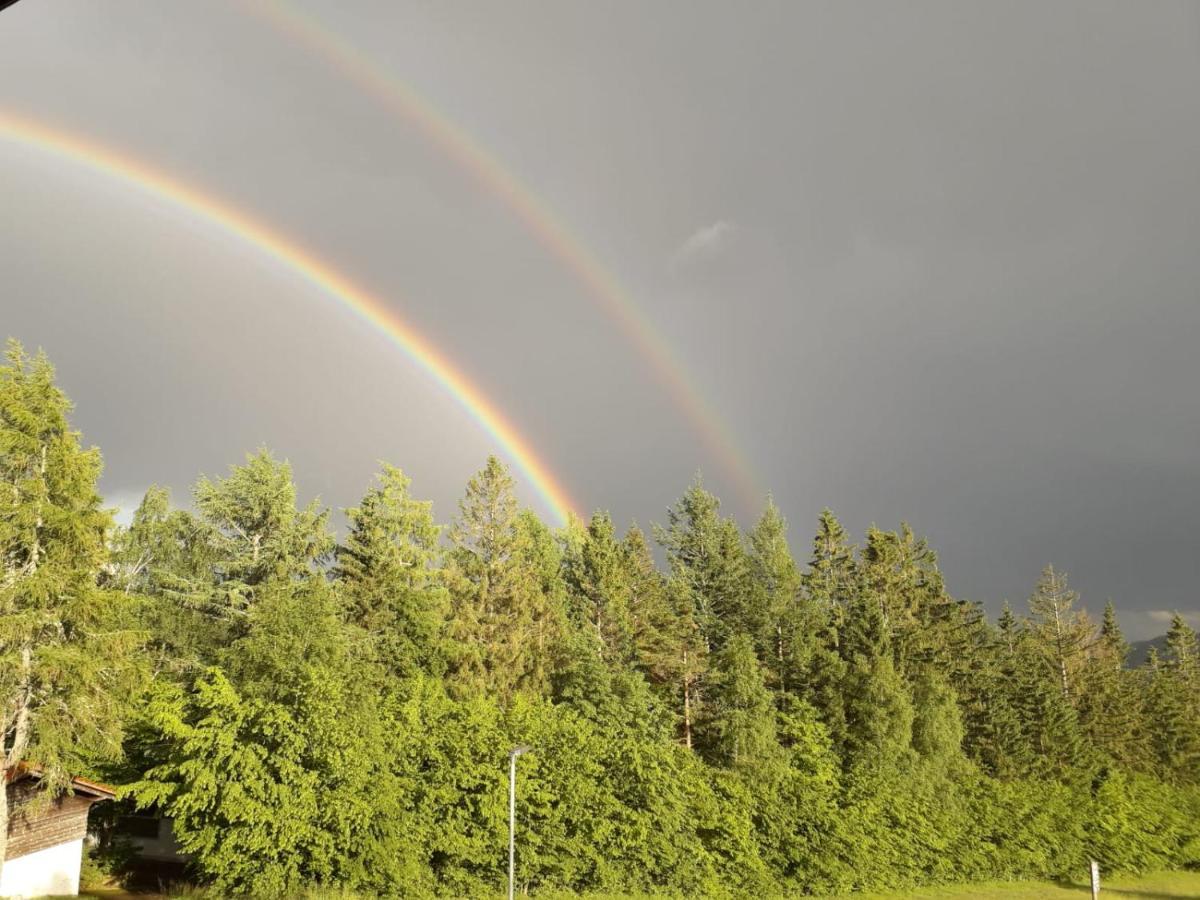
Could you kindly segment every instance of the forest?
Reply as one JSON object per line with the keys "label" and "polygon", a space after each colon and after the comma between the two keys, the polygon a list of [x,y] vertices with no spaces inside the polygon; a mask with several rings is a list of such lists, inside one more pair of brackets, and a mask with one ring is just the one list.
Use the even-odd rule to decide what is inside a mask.
{"label": "forest", "polygon": [[1048,565],[1025,604],[990,621],[979,605],[950,595],[932,547],[906,524],[852,538],[828,509],[797,538],[771,501],[745,533],[697,478],[651,530],[619,531],[604,511],[553,529],[516,501],[512,476],[494,457],[469,482],[451,522],[439,523],[400,469],[385,464],[337,532],[322,505],[299,505],[289,464],[261,449],[219,477],[199,477],[187,499],[151,487],[127,527],[118,527],[97,490],[102,458],[69,424],[71,408],[48,360],[11,342],[0,375],[0,722],[4,771],[35,763],[55,790],[79,773],[120,786],[124,804],[169,816],[198,882],[224,895],[291,896],[317,885],[381,896],[489,896],[507,884],[507,753],[520,745],[518,890],[763,897],[1082,874],[1092,858],[1110,873],[1200,866],[1200,653],[1195,632],[1177,615],[1162,653],[1133,668],[1113,605],[1090,618],[1063,573]]}

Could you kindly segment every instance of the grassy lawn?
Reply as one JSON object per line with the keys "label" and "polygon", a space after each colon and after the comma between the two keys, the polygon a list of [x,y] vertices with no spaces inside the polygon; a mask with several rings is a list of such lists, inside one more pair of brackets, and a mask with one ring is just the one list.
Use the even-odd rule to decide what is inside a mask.
{"label": "grassy lawn", "polygon": [[[905,892],[840,895],[826,900],[961,900],[1078,900],[1090,897],[1090,890],[1084,881],[1073,884],[1059,884],[1048,882],[992,883],[922,889]],[[1102,880],[1101,900],[1183,900],[1189,898],[1200,900],[1200,872],[1167,872],[1135,877],[1117,877]],[[104,900],[149,900],[159,895],[126,893],[118,890],[84,891],[81,896]],[[330,893],[310,895],[316,898],[343,898],[351,895]],[[575,895],[556,893],[542,895],[557,900]],[[200,892],[186,891],[182,896],[207,896]],[[594,900],[600,895],[588,895]]]}
{"label": "grassy lawn", "polygon": [[[843,895],[854,900],[897,900],[902,897],[914,900],[1078,900],[1083,897],[1090,897],[1090,890],[1086,882],[1080,881],[1072,885],[1047,882],[997,883],[923,889],[899,893]],[[1140,900],[1176,900],[1180,898],[1200,898],[1200,872],[1168,872],[1135,877],[1102,878],[1101,898]]]}

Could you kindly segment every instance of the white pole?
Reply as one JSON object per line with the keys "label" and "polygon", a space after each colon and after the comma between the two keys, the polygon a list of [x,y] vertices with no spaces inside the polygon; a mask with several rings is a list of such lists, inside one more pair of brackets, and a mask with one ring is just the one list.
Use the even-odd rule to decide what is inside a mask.
{"label": "white pole", "polygon": [[517,755],[515,751],[510,754],[509,815],[509,857],[508,900],[513,900],[515,883],[515,780]]}
{"label": "white pole", "polygon": [[510,762],[509,783],[509,862],[508,885],[508,900],[514,900],[515,886],[515,793],[516,761],[518,757],[532,748],[526,745],[521,745],[510,751],[509,758]]}

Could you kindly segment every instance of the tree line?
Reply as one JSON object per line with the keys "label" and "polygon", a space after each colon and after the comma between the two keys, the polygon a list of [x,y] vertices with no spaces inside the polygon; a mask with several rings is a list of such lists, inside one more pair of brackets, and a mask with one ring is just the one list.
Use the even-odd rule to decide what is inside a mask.
{"label": "tree line", "polygon": [[798,561],[783,517],[771,502],[745,534],[697,479],[648,536],[635,526],[621,535],[606,512],[553,530],[516,502],[512,476],[495,457],[469,482],[452,523],[443,527],[400,469],[385,465],[335,536],[327,508],[298,505],[290,467],[263,449],[219,478],[200,478],[186,507],[151,487],[127,527],[117,527],[97,491],[100,453],[82,446],[49,362],[12,344],[0,373],[0,706],[4,771],[36,763],[52,790],[80,771],[119,783],[129,803],[167,815],[198,879],[227,894],[286,896],[318,884],[382,895],[483,895],[505,884],[507,751],[519,743],[534,749],[521,760],[519,878],[523,889],[762,896],[1080,874],[1090,857],[1111,871],[1200,865],[1200,654],[1195,633],[1176,616],[1163,654],[1134,669],[1111,603],[1097,624],[1080,607],[1066,575],[1048,566],[1020,614],[1006,606],[997,621],[947,591],[933,549],[906,525],[852,539],[828,509]]}

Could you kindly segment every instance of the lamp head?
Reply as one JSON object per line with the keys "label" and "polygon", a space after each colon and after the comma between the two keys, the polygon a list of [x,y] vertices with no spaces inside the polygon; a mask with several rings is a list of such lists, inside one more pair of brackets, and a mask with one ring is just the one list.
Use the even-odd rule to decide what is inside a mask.
{"label": "lamp head", "polygon": [[531,745],[520,745],[512,749],[509,754],[512,759],[520,756],[532,749]]}

